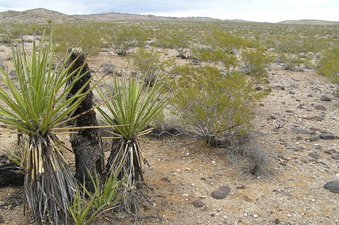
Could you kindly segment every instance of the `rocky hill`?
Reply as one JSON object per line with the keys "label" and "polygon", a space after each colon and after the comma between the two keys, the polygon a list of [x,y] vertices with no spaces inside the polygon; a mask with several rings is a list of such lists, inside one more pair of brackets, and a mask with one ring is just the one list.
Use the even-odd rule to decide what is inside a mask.
{"label": "rocky hill", "polygon": [[[37,8],[24,11],[17,11],[9,10],[11,11],[0,12],[0,23],[4,22],[17,23],[46,23],[50,19],[55,23],[90,21],[106,22],[129,21],[150,21],[148,20],[169,21],[221,21],[221,20],[208,17],[168,17],[149,15],[132,14],[124,13],[119,13],[115,12],[100,14],[69,15],[65,14],[55,11],[42,8]],[[281,24],[307,24],[330,25],[339,25],[339,22],[332,21],[312,20],[288,20],[279,22]],[[249,21],[234,19],[236,20],[224,20],[231,22],[255,22],[253,21]]]}
{"label": "rocky hill", "polygon": [[162,16],[146,15],[133,14],[112,12],[112,13],[99,14],[79,15],[74,15],[75,17],[83,20],[107,22],[120,21],[134,21],[139,20],[137,21],[144,20],[159,20],[163,21],[174,20],[178,20],[203,21],[219,21],[219,19],[215,19],[207,17],[166,17]]}
{"label": "rocky hill", "polygon": [[53,22],[57,23],[68,22],[72,22],[79,21],[80,19],[76,17],[64,14],[59,12],[41,8],[36,8],[38,9],[33,9],[20,12],[19,11],[15,11],[9,10],[11,11],[0,12],[0,22],[22,23],[46,23],[49,19],[53,20]]}
{"label": "rocky hill", "polygon": [[339,25],[339,22],[337,21],[332,21],[316,20],[312,20],[305,19],[301,20],[287,20],[279,22],[279,24],[295,24],[308,25],[312,24],[313,25]]}

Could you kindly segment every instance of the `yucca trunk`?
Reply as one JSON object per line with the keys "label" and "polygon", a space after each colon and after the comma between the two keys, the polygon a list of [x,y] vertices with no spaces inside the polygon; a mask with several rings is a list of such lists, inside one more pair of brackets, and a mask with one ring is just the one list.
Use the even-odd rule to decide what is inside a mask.
{"label": "yucca trunk", "polygon": [[[101,143],[101,139],[98,132],[98,129],[94,128],[85,129],[77,130],[77,133],[71,134],[70,137],[72,148],[75,154],[76,178],[80,183],[85,184],[88,190],[92,192],[94,191],[93,185],[90,176],[95,177],[96,173],[100,175],[103,171],[104,167],[104,157]],[[75,72],[73,71],[78,71],[82,78],[75,83],[70,91],[70,97],[86,85],[82,92],[88,94],[77,108],[73,115],[74,116],[81,115],[70,122],[69,125],[77,127],[93,127],[98,126],[98,124],[95,111],[93,110],[93,94],[90,90],[90,86],[88,82],[91,78],[91,76],[88,65],[85,61],[85,55],[73,49],[70,49],[70,57],[69,62],[72,62],[73,64],[69,71],[69,75]]]}
{"label": "yucca trunk", "polygon": [[118,179],[123,179],[124,177],[128,178],[128,186],[132,188],[138,188],[143,181],[144,181],[142,168],[142,164],[144,160],[139,143],[138,139],[128,139],[126,140],[122,138],[121,139],[114,141],[111,148],[111,152],[106,166],[106,170],[111,172],[115,171],[119,171]]}
{"label": "yucca trunk", "polygon": [[27,203],[25,211],[28,211],[32,221],[37,224],[68,224],[69,215],[68,208],[73,199],[76,183],[73,174],[63,156],[61,150],[64,146],[62,142],[53,134],[48,133],[42,136],[38,134],[28,136],[28,140],[25,146],[25,149],[23,157],[23,167],[25,170],[25,184],[24,184]]}

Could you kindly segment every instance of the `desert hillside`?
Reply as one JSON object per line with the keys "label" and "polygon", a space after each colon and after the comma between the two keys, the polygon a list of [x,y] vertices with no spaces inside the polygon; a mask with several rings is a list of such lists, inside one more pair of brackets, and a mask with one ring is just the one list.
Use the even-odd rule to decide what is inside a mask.
{"label": "desert hillside", "polygon": [[[168,17],[149,15],[132,14],[115,12],[99,14],[70,15],[65,14],[51,10],[40,8],[36,8],[38,9],[34,9],[23,11],[10,11],[0,12],[0,22],[25,23],[46,23],[47,20],[52,19],[55,23],[88,21],[105,22],[130,21],[149,21],[153,20],[164,21],[218,21],[241,22],[256,22],[254,21],[249,21],[241,20],[241,18],[235,18],[232,20],[222,20],[206,17]],[[278,22],[281,24],[300,24],[333,25],[338,25],[339,22],[332,21],[312,20],[306,20],[289,20]]]}

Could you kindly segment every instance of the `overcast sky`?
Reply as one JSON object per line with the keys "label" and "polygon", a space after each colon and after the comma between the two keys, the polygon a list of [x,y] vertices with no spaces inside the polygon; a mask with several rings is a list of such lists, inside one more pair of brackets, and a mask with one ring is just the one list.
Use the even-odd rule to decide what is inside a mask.
{"label": "overcast sky", "polygon": [[149,14],[165,16],[187,17],[190,16],[203,16],[222,19],[241,19],[262,22],[277,22],[285,20],[304,19],[314,19],[335,21],[339,21],[339,0],[151,0],[147,1],[137,0],[0,0],[0,12],[10,10],[21,11],[36,8],[44,8],[57,11],[68,14],[92,14],[114,12],[144,14]]}

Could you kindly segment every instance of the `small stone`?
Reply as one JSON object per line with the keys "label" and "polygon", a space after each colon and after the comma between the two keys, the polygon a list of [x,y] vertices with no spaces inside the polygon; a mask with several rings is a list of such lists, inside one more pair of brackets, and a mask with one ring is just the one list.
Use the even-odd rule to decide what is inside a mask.
{"label": "small stone", "polygon": [[289,91],[289,94],[294,95],[296,93],[293,91]]}
{"label": "small stone", "polygon": [[274,221],[275,224],[280,224],[280,221],[277,217]]}
{"label": "small stone", "polygon": [[334,180],[332,181],[331,181],[325,184],[323,187],[324,188],[334,193],[335,193],[339,194],[339,180]]}
{"label": "small stone", "polygon": [[319,135],[320,138],[324,140],[331,140],[338,139],[338,137],[330,133],[323,133]]}
{"label": "small stone", "polygon": [[337,155],[331,156],[330,158],[335,160],[339,160],[339,154]]}
{"label": "small stone", "polygon": [[320,101],[331,101],[333,100],[329,97],[325,95],[323,95],[320,97]]}
{"label": "small stone", "polygon": [[260,91],[264,90],[263,89],[263,88],[258,86],[258,87],[255,88],[255,90]]}
{"label": "small stone", "polygon": [[312,94],[308,94],[307,97],[313,97],[313,95]]}
{"label": "small stone", "polygon": [[223,199],[229,194],[230,190],[231,189],[227,186],[222,186],[217,190],[213,191],[211,194],[212,197],[216,199]]}
{"label": "small stone", "polygon": [[315,132],[311,131],[298,127],[293,127],[292,130],[293,132],[301,134],[315,134],[313,133]]}
{"label": "small stone", "polygon": [[285,90],[285,87],[283,86],[278,85],[274,87],[277,89],[280,90]]}
{"label": "small stone", "polygon": [[274,115],[270,115],[270,119],[275,120],[278,118]]}
{"label": "small stone", "polygon": [[107,62],[103,63],[99,69],[99,72],[105,74],[113,74],[115,71],[115,65],[111,63]]}
{"label": "small stone", "polygon": [[12,78],[18,77],[17,76],[16,72],[17,71],[14,70],[10,71],[9,76]]}
{"label": "small stone", "polygon": [[224,193],[229,194],[230,190],[231,189],[227,186],[222,186],[218,189],[221,191],[226,192]]}
{"label": "small stone", "polygon": [[322,111],[326,111],[327,109],[327,108],[321,105],[317,105],[313,107],[316,109]]}
{"label": "small stone", "polygon": [[308,140],[312,142],[314,142],[320,140],[320,139],[319,135],[317,135],[312,137],[311,137],[306,140]]}
{"label": "small stone", "polygon": [[308,117],[302,117],[302,119],[310,120],[319,121],[323,121],[324,119],[324,117],[320,116],[310,116]]}
{"label": "small stone", "polygon": [[212,192],[211,195],[213,198],[218,199],[224,199],[226,196],[223,192],[219,190],[216,190]]}
{"label": "small stone", "polygon": [[320,159],[321,157],[322,156],[317,153],[312,152],[308,154],[308,156],[314,159]]}
{"label": "small stone", "polygon": [[203,207],[204,205],[205,207],[205,203],[202,201],[198,199],[199,200],[195,200],[193,203],[193,206],[199,208]]}

